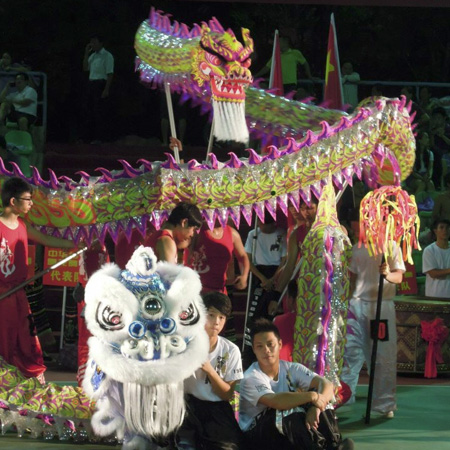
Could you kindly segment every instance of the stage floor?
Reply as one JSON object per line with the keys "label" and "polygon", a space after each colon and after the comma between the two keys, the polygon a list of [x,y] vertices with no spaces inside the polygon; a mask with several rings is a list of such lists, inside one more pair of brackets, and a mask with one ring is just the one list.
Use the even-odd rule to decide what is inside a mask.
{"label": "stage floor", "polygon": [[[341,407],[337,412],[342,433],[344,437],[352,438],[355,442],[355,450],[377,450],[381,448],[388,450],[422,450],[427,447],[436,450],[450,450],[450,435],[448,406],[450,402],[450,378],[441,376],[435,379],[430,380],[419,377],[401,376],[397,377],[398,408],[393,419],[384,419],[372,417],[370,425],[366,425],[362,417],[366,408],[368,374],[362,373],[358,387],[356,404]],[[0,449],[5,450],[16,450],[20,449],[39,450],[60,450],[65,449],[104,450],[121,447],[116,445],[92,444],[88,443],[84,444],[69,442],[34,440],[28,437],[18,438],[12,431],[0,437]],[[76,384],[76,373],[52,369],[46,373],[47,381],[54,381],[59,383]]]}

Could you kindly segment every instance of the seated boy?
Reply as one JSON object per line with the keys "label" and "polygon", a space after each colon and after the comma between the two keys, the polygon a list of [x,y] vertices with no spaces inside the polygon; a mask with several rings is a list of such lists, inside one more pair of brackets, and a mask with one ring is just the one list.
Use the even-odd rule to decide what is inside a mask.
{"label": "seated boy", "polygon": [[331,382],[309,370],[301,364],[280,360],[279,355],[282,344],[277,326],[266,319],[257,319],[250,332],[252,347],[257,359],[246,371],[240,385],[240,410],[239,423],[246,437],[247,449],[263,450],[268,449],[285,450],[300,449],[304,450],[317,449],[353,449],[353,443],[350,439],[342,440],[333,411],[326,408],[333,397],[334,388]]}
{"label": "seated boy", "polygon": [[209,292],[203,295],[203,299],[207,312],[207,319],[205,329],[210,339],[210,351],[208,360],[189,378],[185,382],[187,413],[185,420],[178,434],[179,438],[178,448],[182,449],[229,450],[243,449],[243,435],[236,420],[231,406],[229,402],[233,396],[236,383],[241,379],[243,375],[240,351],[237,346],[219,335],[224,327],[227,318],[231,312],[231,302],[227,295],[217,292]]}

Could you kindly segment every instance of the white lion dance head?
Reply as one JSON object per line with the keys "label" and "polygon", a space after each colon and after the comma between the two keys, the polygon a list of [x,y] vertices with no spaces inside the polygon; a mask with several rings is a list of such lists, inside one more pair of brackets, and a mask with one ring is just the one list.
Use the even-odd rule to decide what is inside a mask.
{"label": "white lion dance head", "polygon": [[184,417],[183,380],[191,375],[208,358],[209,340],[204,330],[205,314],[200,294],[201,286],[198,275],[191,269],[181,266],[157,261],[152,249],[140,246],[135,252],[123,271],[115,264],[105,265],[90,278],[85,290],[87,325],[93,336],[89,339],[90,362],[82,388],[97,402],[97,410],[92,419],[93,430],[100,436],[115,435],[124,442],[123,449],[141,449],[152,448],[152,441],[159,442],[180,426]]}

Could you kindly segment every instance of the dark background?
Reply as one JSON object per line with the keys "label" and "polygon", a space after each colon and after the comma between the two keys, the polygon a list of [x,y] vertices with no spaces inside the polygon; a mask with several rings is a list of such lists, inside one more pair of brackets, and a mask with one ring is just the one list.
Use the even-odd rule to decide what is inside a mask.
{"label": "dark background", "polygon": [[[314,76],[323,78],[330,14],[334,11],[341,62],[351,61],[362,80],[450,82],[450,7],[427,7],[326,5],[318,4],[309,5],[244,2],[159,1],[125,0],[24,0],[12,1],[0,0],[1,52],[10,52],[14,62],[26,62],[33,70],[46,72],[48,79],[48,140],[64,142],[77,140],[83,94],[87,77],[82,70],[83,51],[90,36],[95,33],[103,35],[105,46],[115,57],[115,74],[112,91],[114,139],[129,134],[137,134],[145,137],[159,136],[159,104],[155,93],[141,86],[134,71],[134,35],[140,23],[147,18],[151,5],[172,14],[174,18],[189,25],[216,16],[225,27],[231,27],[238,35],[240,26],[250,28],[255,45],[252,69],[256,73],[271,55],[271,39],[275,28],[290,36],[296,48],[301,50],[309,62]],[[410,4],[421,4],[449,6],[449,2],[412,0],[408,2],[398,0],[383,3]],[[339,3],[352,3],[348,0]]]}

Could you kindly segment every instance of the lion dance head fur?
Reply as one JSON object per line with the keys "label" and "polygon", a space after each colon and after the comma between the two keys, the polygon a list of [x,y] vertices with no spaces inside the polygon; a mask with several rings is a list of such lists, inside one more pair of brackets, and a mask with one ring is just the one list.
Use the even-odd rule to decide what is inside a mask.
{"label": "lion dance head fur", "polygon": [[89,341],[90,359],[83,387],[88,394],[97,401],[97,409],[92,418],[93,429],[100,436],[115,435],[124,442],[123,449],[141,449],[151,448],[151,441],[159,442],[179,427],[184,417],[183,380],[191,375],[208,358],[209,340],[204,330],[205,312],[200,295],[201,285],[198,275],[191,269],[178,265],[157,261],[152,249],[140,246],[134,253],[124,271],[114,264],[105,265],[91,277],[86,286],[86,321],[92,336]]}

